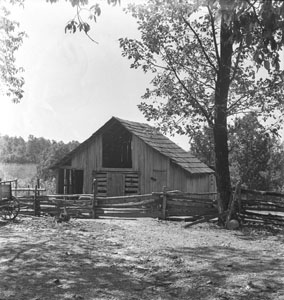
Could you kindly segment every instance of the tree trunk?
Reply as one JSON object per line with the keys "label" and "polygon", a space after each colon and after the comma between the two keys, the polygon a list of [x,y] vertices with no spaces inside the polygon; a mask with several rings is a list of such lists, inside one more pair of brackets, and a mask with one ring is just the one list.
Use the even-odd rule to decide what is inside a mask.
{"label": "tree trunk", "polygon": [[215,95],[215,115],[213,131],[214,135],[216,179],[217,189],[220,195],[220,200],[218,204],[220,213],[227,210],[231,194],[231,184],[229,168],[229,161],[227,120],[227,109],[228,95],[230,83],[230,75],[233,46],[231,38],[232,33],[225,21],[229,19],[225,17],[231,12],[222,5],[222,0],[220,1],[222,12],[220,40],[220,54],[219,65],[216,84]]}

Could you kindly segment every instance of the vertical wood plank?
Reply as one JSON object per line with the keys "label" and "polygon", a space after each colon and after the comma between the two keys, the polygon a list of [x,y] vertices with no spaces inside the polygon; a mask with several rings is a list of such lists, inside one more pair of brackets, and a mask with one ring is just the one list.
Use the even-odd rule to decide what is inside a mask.
{"label": "vertical wood plank", "polygon": [[16,179],[15,182],[15,197],[17,197],[18,181],[18,179]]}
{"label": "vertical wood plank", "polygon": [[166,219],[166,215],[167,199],[167,195],[166,190],[167,192],[167,188],[165,185],[163,188],[163,195],[162,210],[162,219],[164,220]]}
{"label": "vertical wood plank", "polygon": [[125,174],[118,172],[120,173],[114,172],[108,172],[107,177],[107,195],[108,197],[115,196],[123,196],[125,193]]}
{"label": "vertical wood plank", "polygon": [[35,187],[34,194],[34,216],[38,216],[39,218],[40,214],[40,200],[38,196],[39,196],[38,188],[37,184]]}
{"label": "vertical wood plank", "polygon": [[93,193],[92,208],[92,217],[94,220],[97,216],[96,215],[96,207],[98,206],[97,195],[97,181],[95,178],[93,181]]}

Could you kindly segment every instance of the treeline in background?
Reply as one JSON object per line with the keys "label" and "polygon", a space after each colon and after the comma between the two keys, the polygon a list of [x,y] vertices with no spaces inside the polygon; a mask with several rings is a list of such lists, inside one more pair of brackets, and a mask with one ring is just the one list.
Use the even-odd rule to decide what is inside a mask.
{"label": "treeline in background", "polygon": [[12,137],[5,135],[0,137],[0,178],[3,180],[18,179],[19,186],[33,186],[38,178],[42,185],[50,192],[55,192],[55,176],[54,171],[50,169],[51,166],[80,144],[78,141],[72,141],[67,143],[46,139],[42,137],[38,138],[30,135],[26,141],[21,137]]}
{"label": "treeline in background", "polygon": [[[228,127],[229,137],[228,141],[229,153],[229,159],[231,180],[233,186],[240,181],[246,188],[251,189],[269,191],[284,191],[284,143],[275,128],[266,129],[259,121],[258,116],[254,113],[249,114],[235,119]],[[215,160],[213,136],[213,132],[211,128],[205,127],[203,129],[195,132],[191,136],[191,152],[202,161],[208,165],[214,168]]]}

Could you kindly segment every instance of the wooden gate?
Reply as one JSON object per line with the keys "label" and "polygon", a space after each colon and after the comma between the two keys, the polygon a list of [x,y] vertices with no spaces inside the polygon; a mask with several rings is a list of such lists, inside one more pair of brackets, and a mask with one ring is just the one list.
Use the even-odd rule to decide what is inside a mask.
{"label": "wooden gate", "polygon": [[93,177],[96,181],[97,187],[97,195],[104,197],[121,196],[136,195],[140,193],[139,186],[139,176],[138,172],[121,170],[117,170],[115,171],[103,171],[93,172]]}
{"label": "wooden gate", "polygon": [[107,196],[109,197],[119,195],[124,195],[125,176],[125,175],[121,173],[109,172],[107,175]]}
{"label": "wooden gate", "polygon": [[136,218],[149,217],[158,218],[162,216],[162,210],[161,199],[158,195],[152,194],[145,195],[122,196],[112,197],[98,197],[94,199],[94,203],[93,208],[95,218],[115,217],[130,218]]}

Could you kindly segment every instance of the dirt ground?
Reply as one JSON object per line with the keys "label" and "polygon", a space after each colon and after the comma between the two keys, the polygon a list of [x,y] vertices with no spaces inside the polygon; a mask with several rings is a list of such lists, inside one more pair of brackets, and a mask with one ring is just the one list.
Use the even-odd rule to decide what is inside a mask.
{"label": "dirt ground", "polygon": [[95,299],[111,300],[122,299],[147,299],[151,300],[184,299],[216,299],[220,300],[251,299],[265,299],[284,300],[284,233],[244,228],[240,231],[228,231],[208,223],[185,228],[183,222],[169,222],[150,219],[125,220],[121,219],[89,220],[79,220],[73,219],[69,222],[57,224],[51,217],[38,218],[34,217],[21,217],[14,223],[0,223],[0,299],[4,300]]}

